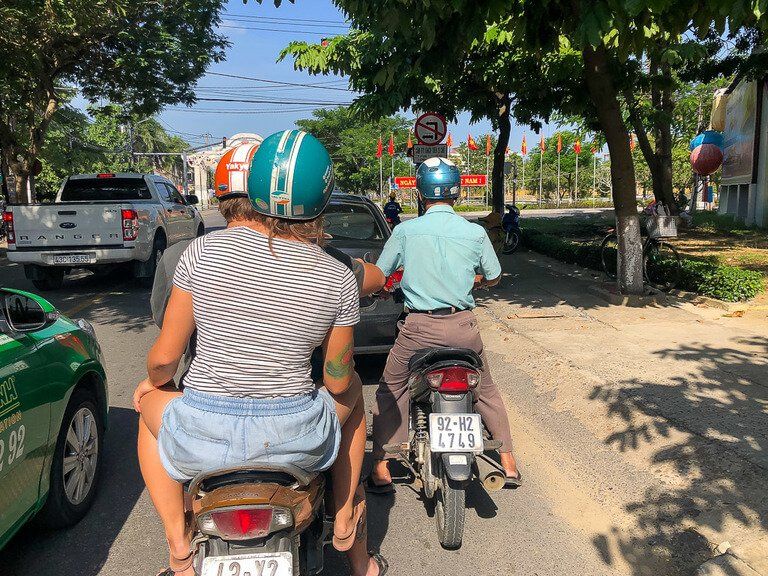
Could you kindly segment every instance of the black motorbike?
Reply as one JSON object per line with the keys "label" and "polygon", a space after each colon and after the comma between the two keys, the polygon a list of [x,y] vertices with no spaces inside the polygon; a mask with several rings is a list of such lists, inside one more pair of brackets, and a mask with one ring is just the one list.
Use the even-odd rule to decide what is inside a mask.
{"label": "black motorbike", "polygon": [[467,485],[476,478],[481,481],[486,490],[493,491],[503,488],[505,480],[504,470],[491,453],[500,447],[500,443],[489,439],[483,428],[480,415],[474,411],[474,391],[479,383],[482,360],[473,350],[443,347],[420,350],[412,358],[409,365],[410,374],[409,385],[411,392],[409,441],[403,445],[384,445],[385,452],[399,455],[402,461],[421,482],[426,499],[434,503],[438,537],[442,546],[451,549],[460,547],[463,536],[465,513],[465,493]]}
{"label": "black motorbike", "polygon": [[513,204],[505,204],[507,211],[502,218],[501,226],[504,232],[504,242],[501,250],[503,254],[512,254],[519,246],[521,238],[521,229],[519,223],[520,210]]}

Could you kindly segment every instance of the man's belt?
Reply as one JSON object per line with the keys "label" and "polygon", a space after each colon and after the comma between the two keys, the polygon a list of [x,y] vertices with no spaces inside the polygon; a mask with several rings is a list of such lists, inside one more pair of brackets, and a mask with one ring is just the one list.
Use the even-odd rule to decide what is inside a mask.
{"label": "man's belt", "polygon": [[424,314],[436,316],[440,316],[449,315],[460,312],[464,311],[463,309],[452,307],[447,307],[445,308],[440,308],[432,310],[409,310],[409,314]]}

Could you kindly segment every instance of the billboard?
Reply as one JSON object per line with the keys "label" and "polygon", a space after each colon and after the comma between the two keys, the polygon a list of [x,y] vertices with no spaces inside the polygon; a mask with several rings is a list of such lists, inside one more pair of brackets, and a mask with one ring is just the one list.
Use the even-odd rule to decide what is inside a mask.
{"label": "billboard", "polygon": [[726,106],[725,128],[724,133],[724,157],[722,167],[722,179],[725,184],[750,183],[752,179],[755,139],[756,110],[757,106],[757,82],[751,82],[741,82],[729,95]]}

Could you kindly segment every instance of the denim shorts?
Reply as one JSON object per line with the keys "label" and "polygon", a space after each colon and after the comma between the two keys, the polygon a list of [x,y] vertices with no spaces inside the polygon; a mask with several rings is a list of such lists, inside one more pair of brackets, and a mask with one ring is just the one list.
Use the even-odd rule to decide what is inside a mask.
{"label": "denim shorts", "polygon": [[338,455],[341,431],[333,399],[324,388],[310,394],[285,398],[263,399],[231,397],[208,394],[187,388],[182,396],[171,401],[164,410],[158,437],[159,454],[166,471],[176,481],[185,482],[202,472],[252,463],[275,464],[292,464],[308,472],[319,472],[330,467]]}

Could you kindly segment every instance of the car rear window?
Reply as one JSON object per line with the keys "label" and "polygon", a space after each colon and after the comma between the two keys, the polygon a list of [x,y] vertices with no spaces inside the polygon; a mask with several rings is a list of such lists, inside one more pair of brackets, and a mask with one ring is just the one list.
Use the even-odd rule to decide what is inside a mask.
{"label": "car rear window", "polygon": [[354,204],[339,204],[333,203],[328,206],[324,214],[325,226],[325,232],[331,235],[334,239],[343,240],[384,240],[384,234],[379,222],[367,206]]}
{"label": "car rear window", "polygon": [[109,178],[70,179],[66,183],[61,195],[61,202],[90,201],[112,201],[145,200],[151,199],[151,194],[143,178],[116,178]]}

